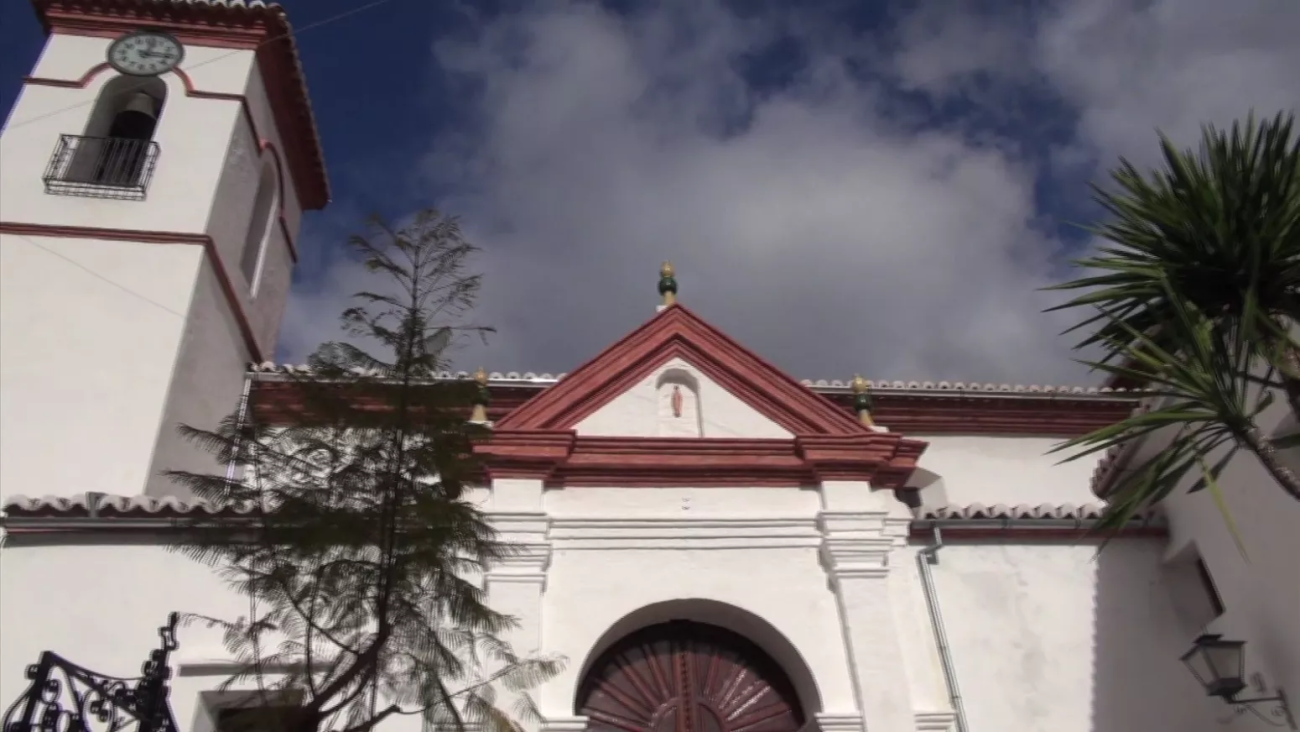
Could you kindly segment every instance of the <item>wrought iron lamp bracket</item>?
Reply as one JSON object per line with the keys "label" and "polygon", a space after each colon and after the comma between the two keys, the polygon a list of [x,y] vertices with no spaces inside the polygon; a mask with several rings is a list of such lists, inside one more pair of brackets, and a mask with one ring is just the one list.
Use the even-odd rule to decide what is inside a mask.
{"label": "wrought iron lamp bracket", "polygon": [[[1222,724],[1227,724],[1246,714],[1253,714],[1265,723],[1278,728],[1299,730],[1289,705],[1288,697],[1282,689],[1277,689],[1276,694],[1271,696],[1248,698],[1229,698],[1224,700],[1233,708],[1233,714],[1226,718],[1218,720]],[[1262,680],[1257,677],[1255,682],[1262,686]]]}

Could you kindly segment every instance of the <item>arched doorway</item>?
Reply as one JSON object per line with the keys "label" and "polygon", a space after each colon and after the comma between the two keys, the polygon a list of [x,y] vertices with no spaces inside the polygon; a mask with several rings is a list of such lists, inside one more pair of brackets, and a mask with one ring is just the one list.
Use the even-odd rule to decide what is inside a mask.
{"label": "arched doorway", "polygon": [[774,661],[747,639],[717,626],[687,621],[673,621],[643,628],[616,643],[591,666],[580,687],[577,701],[578,713],[588,718],[590,732],[796,732],[803,726],[804,714],[788,677]]}

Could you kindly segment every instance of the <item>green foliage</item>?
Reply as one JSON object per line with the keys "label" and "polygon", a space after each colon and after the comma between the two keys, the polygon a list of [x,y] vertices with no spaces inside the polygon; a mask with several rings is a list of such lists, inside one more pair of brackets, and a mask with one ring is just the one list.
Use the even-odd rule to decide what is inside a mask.
{"label": "green foliage", "polygon": [[1254,453],[1282,489],[1300,500],[1300,484],[1258,429],[1257,416],[1282,392],[1300,415],[1300,345],[1288,334],[1300,320],[1300,139],[1293,135],[1294,115],[1281,115],[1257,125],[1253,115],[1227,132],[1205,127],[1199,152],[1178,149],[1162,135],[1163,168],[1144,175],[1125,159],[1112,174],[1115,191],[1095,188],[1096,198],[1110,216],[1092,232],[1111,243],[1074,264],[1090,273],[1048,289],[1087,291],[1053,310],[1085,308],[1090,315],[1066,332],[1084,331],[1076,349],[1100,349],[1101,356],[1088,364],[1127,383],[1149,387],[1154,408],[1061,445],[1057,450],[1080,449],[1070,460],[1159,434],[1165,449],[1122,474],[1108,496],[1111,506],[1102,528],[1115,528],[1171,493],[1193,469],[1199,475],[1191,490],[1211,489],[1235,537],[1241,542],[1221,496],[1218,475],[1239,451]]}
{"label": "green foliage", "polygon": [[[184,426],[183,433],[233,469],[223,476],[173,471],[170,475],[200,498],[240,510],[194,519],[175,548],[217,568],[233,588],[248,599],[248,615],[232,620],[195,614],[189,617],[222,627],[228,647],[243,666],[227,683],[260,688],[269,707],[279,702],[274,728],[306,732],[326,728],[362,732],[393,715],[416,715],[430,728],[461,730],[469,723],[505,732],[536,712],[525,690],[560,671],[559,659],[519,657],[502,638],[516,620],[490,609],[475,579],[515,549],[499,540],[481,512],[464,497],[465,488],[481,473],[471,447],[484,431],[466,420],[474,384],[433,380],[457,338],[487,330],[462,322],[472,306],[480,279],[466,270],[475,248],[463,239],[455,220],[428,210],[397,231],[376,220],[369,236],[354,237],[350,242],[382,289],[355,294],[356,305],[342,313],[343,328],[363,343],[327,342],[310,358],[311,374],[286,375],[281,393],[290,395],[271,420],[255,412],[231,417],[213,432]],[[501,688],[516,702],[508,713],[499,706]]]}
{"label": "green foliage", "polygon": [[[1228,463],[1243,447],[1249,450],[1258,438],[1255,420],[1273,401],[1273,392],[1280,385],[1270,368],[1264,366],[1262,374],[1251,374],[1254,351],[1240,330],[1227,330],[1175,297],[1170,300],[1174,319],[1164,327],[1165,341],[1179,344],[1179,350],[1172,352],[1155,339],[1119,324],[1127,338],[1111,346],[1124,357],[1121,363],[1085,362],[1106,373],[1146,384],[1150,408],[1136,413],[1124,420],[1063,443],[1053,451],[1075,450],[1067,462],[1126,445],[1132,441],[1158,434],[1169,439],[1167,447],[1122,478],[1109,495],[1109,510],[1098,528],[1109,529],[1122,527],[1137,514],[1170,494],[1190,472],[1201,476],[1190,490],[1218,489],[1217,478]],[[1211,467],[1207,462],[1210,454],[1222,453]]]}
{"label": "green foliage", "polygon": [[1110,243],[1093,256],[1074,261],[1076,267],[1097,272],[1047,289],[1089,291],[1052,310],[1085,307],[1090,315],[1069,330],[1089,333],[1077,344],[1081,348],[1099,344],[1107,349],[1101,360],[1108,362],[1120,354],[1130,331],[1151,335],[1164,346],[1171,338],[1160,331],[1175,318],[1176,299],[1218,320],[1230,321],[1256,343],[1286,338],[1284,326],[1300,319],[1300,137],[1293,135],[1294,117],[1280,115],[1259,125],[1252,116],[1226,133],[1209,126],[1204,129],[1200,152],[1182,151],[1161,134],[1164,168],[1144,175],[1126,160],[1111,174],[1116,190],[1095,189],[1096,199],[1109,215],[1107,223],[1090,230]]}

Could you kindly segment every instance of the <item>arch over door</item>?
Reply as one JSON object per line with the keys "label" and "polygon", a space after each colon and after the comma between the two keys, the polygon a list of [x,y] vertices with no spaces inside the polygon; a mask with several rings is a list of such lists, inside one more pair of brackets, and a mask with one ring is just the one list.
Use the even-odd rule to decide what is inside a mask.
{"label": "arch over door", "polygon": [[675,621],[645,628],[621,640],[600,657],[591,667],[580,688],[577,701],[578,713],[589,718],[588,729],[592,732],[798,732],[805,719],[789,679],[774,661],[747,639],[719,627],[695,622]]}

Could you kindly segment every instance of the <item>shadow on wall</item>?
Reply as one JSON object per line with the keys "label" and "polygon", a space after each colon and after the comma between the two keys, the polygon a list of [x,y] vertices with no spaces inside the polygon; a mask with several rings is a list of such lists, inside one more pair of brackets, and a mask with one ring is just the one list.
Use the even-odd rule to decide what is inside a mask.
{"label": "shadow on wall", "polygon": [[1092,732],[1223,732],[1228,729],[1217,720],[1228,715],[1227,707],[1209,697],[1179,659],[1201,630],[1199,612],[1189,612],[1188,603],[1199,599],[1193,594],[1200,584],[1188,581],[1187,570],[1195,571],[1193,563],[1178,561],[1163,566],[1160,559],[1166,543],[1158,540],[1118,540],[1095,557],[1096,573],[1093,634]]}

